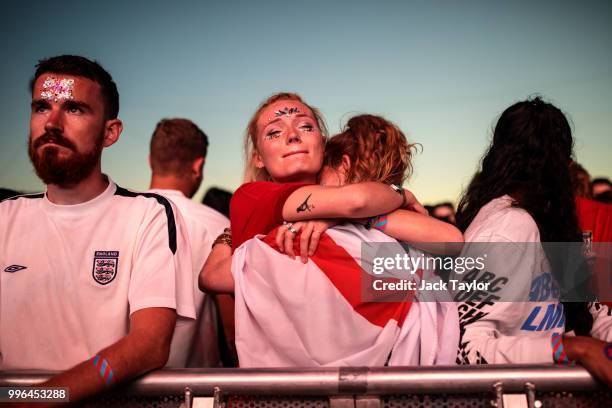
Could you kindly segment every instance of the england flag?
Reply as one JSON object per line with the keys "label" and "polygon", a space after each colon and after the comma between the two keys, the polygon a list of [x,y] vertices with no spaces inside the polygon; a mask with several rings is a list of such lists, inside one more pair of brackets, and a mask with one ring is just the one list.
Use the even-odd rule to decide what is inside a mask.
{"label": "england flag", "polygon": [[[395,244],[401,251],[405,251],[396,241],[377,230],[367,230],[361,226],[349,224],[335,227],[323,234],[316,253],[304,264],[279,252],[274,242],[275,232],[248,240],[235,251],[232,262],[232,271],[235,281],[235,303],[236,343],[241,367],[309,367],[334,366],[433,365],[454,365],[459,339],[458,311],[446,293],[426,293],[404,292],[404,297],[398,302],[396,294],[378,294],[379,298],[372,299],[372,256],[365,256],[368,246],[373,247],[382,243]],[[411,275],[417,285],[421,279],[438,279],[433,270],[423,269]],[[408,248],[409,256],[424,256],[420,251]]]}

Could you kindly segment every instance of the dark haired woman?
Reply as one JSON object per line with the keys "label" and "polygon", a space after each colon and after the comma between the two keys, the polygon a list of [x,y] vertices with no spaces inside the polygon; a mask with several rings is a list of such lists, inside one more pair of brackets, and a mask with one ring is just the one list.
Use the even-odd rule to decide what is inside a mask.
{"label": "dark haired woman", "polygon": [[[457,215],[458,227],[463,231],[466,244],[465,253],[489,251],[494,255],[485,270],[468,272],[462,279],[487,281],[491,283],[487,296],[470,297],[466,292],[455,293],[455,300],[459,301],[461,340],[457,361],[463,364],[498,363],[567,363],[574,361],[581,363],[593,374],[612,385],[612,346],[596,338],[612,341],[612,321],[608,307],[595,302],[585,303],[593,298],[585,288],[586,277],[575,279],[572,288],[558,283],[568,281],[568,266],[572,259],[571,248],[579,248],[582,236],[578,225],[569,168],[572,156],[573,140],[568,121],[559,109],[537,98],[516,103],[503,112],[494,130],[492,142],[482,161],[481,168],[472,180],[460,202]],[[539,243],[577,243],[564,245],[560,252],[558,246]],[[574,302],[561,302],[567,298]]]}

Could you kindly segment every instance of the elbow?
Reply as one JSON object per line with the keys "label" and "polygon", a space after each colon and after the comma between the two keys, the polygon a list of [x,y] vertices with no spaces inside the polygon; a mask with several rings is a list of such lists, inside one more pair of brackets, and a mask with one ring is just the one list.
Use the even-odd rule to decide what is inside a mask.
{"label": "elbow", "polygon": [[455,227],[453,227],[451,232],[450,234],[450,238],[449,242],[462,244],[464,243],[464,239],[463,235],[460,230],[459,230]]}
{"label": "elbow", "polygon": [[208,276],[206,266],[206,264],[201,271],[198,277],[198,287],[200,291],[205,292],[207,291],[207,286],[208,282],[207,277]]}
{"label": "elbow", "polygon": [[210,293],[214,292],[214,279],[211,279],[211,274],[213,273],[210,269],[205,267],[200,274],[198,281],[198,286],[201,292]]}
{"label": "elbow", "polygon": [[158,334],[157,336],[151,337],[149,341],[145,343],[148,346],[142,347],[142,362],[138,371],[142,373],[148,372],[154,370],[163,368],[168,362],[170,354],[171,342],[174,332],[174,328],[168,333]]}
{"label": "elbow", "polygon": [[215,273],[219,267],[219,262],[215,262],[212,256],[209,256],[201,270],[198,279],[198,285],[199,289],[203,292],[209,293],[214,292]]}
{"label": "elbow", "polygon": [[446,248],[445,253],[452,256],[459,255],[463,249],[464,239],[463,235],[457,228],[453,226],[447,237],[446,244]]}
{"label": "elbow", "polygon": [[201,291],[210,294],[233,293],[233,279],[231,275],[231,268],[230,264],[225,262],[223,261],[211,262],[207,261],[203,269],[200,274],[198,281],[198,286]]}
{"label": "elbow", "polygon": [[155,348],[150,355],[149,365],[148,369],[151,370],[160,369],[164,367],[168,363],[170,352],[170,347],[171,341],[167,341],[166,344],[162,344]]}

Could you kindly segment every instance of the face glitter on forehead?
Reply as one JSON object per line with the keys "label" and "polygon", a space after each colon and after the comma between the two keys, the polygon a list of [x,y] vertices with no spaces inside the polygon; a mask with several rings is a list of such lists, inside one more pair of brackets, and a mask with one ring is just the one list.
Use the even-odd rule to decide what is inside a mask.
{"label": "face glitter on forehead", "polygon": [[275,117],[279,117],[281,116],[295,114],[300,112],[300,111],[297,107],[293,107],[289,108],[285,107],[284,109],[275,111],[274,113]]}
{"label": "face glitter on forehead", "polygon": [[64,78],[60,80],[54,77],[47,77],[44,82],[42,86],[42,90],[40,95],[41,99],[52,100],[55,102],[68,99],[73,99],[72,93],[74,85],[74,79],[68,79]]}

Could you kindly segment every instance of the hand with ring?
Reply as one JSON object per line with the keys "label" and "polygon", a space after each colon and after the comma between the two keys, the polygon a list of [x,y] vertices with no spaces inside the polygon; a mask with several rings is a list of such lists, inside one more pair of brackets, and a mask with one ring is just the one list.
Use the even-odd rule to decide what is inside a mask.
{"label": "hand with ring", "polygon": [[323,219],[321,220],[315,220],[290,223],[284,223],[285,228],[279,228],[276,237],[276,242],[281,252],[285,253],[293,259],[295,259],[294,240],[297,233],[301,231],[300,240],[300,257],[302,262],[306,263],[309,256],[313,255],[319,243],[321,236],[326,230],[339,224],[341,220],[335,219]]}

